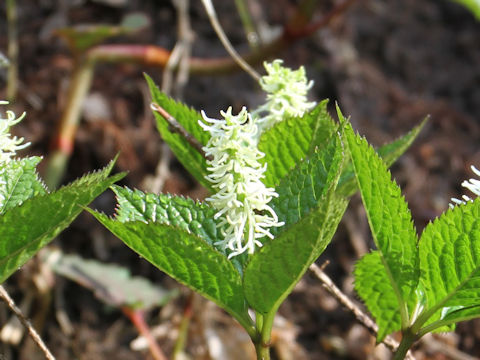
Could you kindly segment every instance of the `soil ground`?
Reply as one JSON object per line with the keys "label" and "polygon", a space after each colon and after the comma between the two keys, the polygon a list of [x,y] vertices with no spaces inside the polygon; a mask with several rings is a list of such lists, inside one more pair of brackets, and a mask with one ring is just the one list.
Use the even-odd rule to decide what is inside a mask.
{"label": "soil ground", "polygon": [[[462,194],[461,182],[472,176],[469,165],[480,166],[480,25],[467,10],[448,0],[358,0],[333,21],[310,37],[300,40],[275,55],[293,69],[304,64],[309,78],[315,81],[310,97],[317,101],[326,98],[339,103],[344,114],[349,114],[355,127],[373,143],[379,145],[405,133],[427,116],[430,120],[414,144],[391,170],[402,188],[412,210],[418,231],[447,208],[450,198]],[[66,99],[66,91],[74,65],[73,57],[66,43],[54,33],[56,28],[83,24],[118,24],[123,16],[132,12],[144,13],[151,21],[148,28],[132,36],[120,36],[107,41],[113,43],[154,44],[171,50],[177,41],[176,9],[170,1],[75,0],[17,0],[18,14],[20,93],[12,108],[19,114],[26,110],[27,116],[16,132],[32,143],[27,153],[48,157]],[[159,161],[165,161],[166,152],[149,109],[149,96],[142,73],[147,71],[160,85],[163,69],[135,64],[98,64],[91,89],[75,140],[75,147],[64,179],[65,183],[103,166],[121,150],[115,171],[130,171],[121,184],[142,189],[150,189]],[[34,300],[28,313],[57,359],[149,359],[148,350],[132,350],[131,342],[139,334],[120,310],[105,305],[89,291],[65,279],[52,276],[49,289],[42,293],[32,284],[39,264],[33,260],[7,281],[7,288],[19,303],[30,297]],[[388,359],[389,355],[355,319],[324,291],[320,283],[307,274],[281,308],[275,336],[274,359]],[[105,230],[85,212],[52,244],[66,252],[128,267],[134,275],[143,276],[168,288],[179,288],[177,284],[143,260]],[[184,353],[191,359],[248,359],[251,352],[242,330],[220,310],[204,299],[193,297],[193,312]],[[244,105],[254,107],[263,101],[260,91],[246,73],[228,75],[190,76],[181,97],[184,102],[214,117],[231,104],[237,111]],[[333,241],[317,263],[331,262],[325,270],[345,292],[353,297],[351,271],[356,260],[373,246],[360,200],[354,197]],[[480,357],[480,320],[459,324],[455,333],[427,338],[415,346],[416,359],[470,359]],[[145,316],[151,327],[160,329],[159,342],[166,354],[171,354],[184,307],[191,298],[188,290],[180,286],[181,295],[165,307],[151,311]],[[200,2],[191,2],[189,16],[195,39],[192,49],[193,57],[227,56],[211,27]],[[251,1],[256,19],[268,25],[271,32],[280,29],[294,10],[298,2],[285,0]],[[168,176],[161,191],[201,198],[206,194],[174,159],[167,159]],[[233,1],[214,1],[225,31],[240,53],[249,50]],[[0,359],[42,359],[35,346],[25,337],[19,345],[0,344]],[[107,192],[92,203],[92,207],[111,213],[114,206],[113,193]],[[1,3],[0,13],[0,50],[5,54],[7,46],[5,5]],[[341,1],[324,1],[316,8],[314,18],[320,18]],[[68,334],[55,316],[61,309],[74,329]],[[215,357],[213,339],[224,343],[222,356]],[[0,305],[0,324],[4,325],[11,315]],[[5,97],[5,76],[0,77],[0,99]]]}

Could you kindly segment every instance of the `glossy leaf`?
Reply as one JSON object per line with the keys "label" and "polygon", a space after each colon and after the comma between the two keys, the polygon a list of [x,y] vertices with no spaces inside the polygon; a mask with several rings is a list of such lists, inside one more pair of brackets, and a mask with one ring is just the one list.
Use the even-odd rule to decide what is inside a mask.
{"label": "glossy leaf", "polygon": [[131,190],[127,188],[122,188],[118,186],[113,186],[112,189],[116,194],[118,203],[116,219],[121,222],[133,221],[154,222],[170,225],[196,235],[200,237],[211,245],[215,242],[221,240],[221,235],[217,228],[218,220],[214,220],[216,210],[203,203],[196,202],[191,199],[167,194],[158,194],[144,193],[138,190]]}
{"label": "glossy leaf", "polygon": [[86,206],[112,184],[125,175],[119,174],[111,177],[107,177],[113,166],[113,162],[107,167],[101,171],[87,175],[69,185],[49,194],[35,196],[27,200],[20,206],[9,209],[0,218],[0,282],[2,282],[47,244],[72,222],[82,210]]}
{"label": "glossy leaf", "polygon": [[4,164],[0,170],[0,198],[1,199],[0,215],[12,208],[21,204],[26,200],[32,197],[46,193],[45,187],[39,178],[36,169],[36,165],[41,161],[41,157],[30,157],[17,160],[13,160]]}
{"label": "glossy leaf", "polygon": [[[411,145],[425,125],[427,120],[426,118],[425,120],[401,137],[380,147],[376,151],[385,163],[387,167],[390,167]],[[341,176],[338,187],[338,192],[344,196],[348,197],[353,195],[357,192],[358,188],[352,164],[349,162]]]}
{"label": "glossy leaf", "polygon": [[367,141],[354,133],[351,125],[346,124],[344,134],[345,139],[351,159],[374,240],[389,278],[392,287],[397,297],[403,325],[409,325],[409,313],[413,310],[407,305],[414,296],[414,291],[417,287],[419,274],[418,264],[417,237],[412,221],[411,214],[398,186],[392,179],[386,165]]}
{"label": "glossy leaf", "polygon": [[[154,113],[157,123],[157,127],[163,139],[169,146],[178,159],[196,180],[207,188],[211,190],[211,183],[204,178],[208,174],[206,160],[185,138],[178,134],[172,132],[169,128],[168,124],[162,116],[156,112]],[[151,78],[147,75],[145,75],[149,87],[153,102],[155,102],[167,111],[170,115],[174,117],[183,128],[203,145],[206,145],[210,137],[209,133],[201,128],[198,121],[202,119],[201,114],[189,107],[172,99],[160,91]]]}
{"label": "glossy leaf", "polygon": [[96,212],[90,212],[116,236],[138,254],[176,280],[201,294],[214,302],[234,316],[243,326],[248,327],[251,321],[248,315],[239,273],[225,255],[221,254],[205,241],[199,237],[174,226],[158,223],[146,223],[141,221],[127,222],[121,222]]}
{"label": "glossy leaf", "polygon": [[255,254],[246,268],[244,276],[244,288],[249,305],[260,313],[267,313],[276,310],[308,268],[324,250],[329,243],[346,208],[347,200],[335,196],[335,189],[342,167],[342,149],[339,141],[335,138],[325,150],[316,152],[308,159],[302,162],[283,179],[277,189],[280,197],[271,202],[280,220],[286,223],[284,227],[279,229],[275,232],[276,238],[266,244],[259,253]]}
{"label": "glossy leaf", "polygon": [[365,255],[356,265],[354,273],[355,279],[355,289],[363,301],[374,318],[379,327],[377,335],[377,342],[381,342],[388,334],[401,329],[401,320],[397,298],[391,285],[380,255],[377,250]]}
{"label": "glossy leaf", "polygon": [[324,100],[315,107],[311,112],[307,113],[301,118],[288,118],[268,130],[261,136],[258,147],[266,155],[261,161],[267,164],[264,182],[267,187],[274,187],[279,184],[280,180],[302,160],[313,154],[314,150],[324,148],[338,127],[328,114],[327,107],[328,100]]}
{"label": "glossy leaf", "polygon": [[468,313],[471,319],[472,315],[480,316],[480,274],[480,198],[464,205],[456,206],[453,210],[449,210],[426,227],[423,233],[419,244],[421,279],[427,298],[427,308],[425,312],[428,316],[427,324],[447,317],[450,322],[458,315],[458,322],[464,318],[465,312],[460,310],[469,308]]}

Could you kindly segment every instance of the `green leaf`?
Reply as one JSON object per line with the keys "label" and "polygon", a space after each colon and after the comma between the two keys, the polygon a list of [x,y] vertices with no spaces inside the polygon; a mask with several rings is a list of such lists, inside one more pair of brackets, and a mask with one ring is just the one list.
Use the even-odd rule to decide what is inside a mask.
{"label": "green leaf", "polygon": [[[183,136],[171,132],[167,123],[160,114],[154,112],[157,123],[157,127],[163,139],[169,146],[178,159],[196,180],[208,189],[212,191],[212,184],[204,178],[208,174],[206,160],[195,148],[191,146]],[[180,103],[175,101],[160,91],[151,78],[147,75],[145,75],[152,97],[152,101],[156,103],[166,110],[170,115],[174,117],[183,128],[203,145],[206,145],[210,137],[209,133],[201,128],[198,122],[202,117],[197,111]]]}
{"label": "green leaf", "polygon": [[90,211],[98,220],[129,247],[168,275],[213,301],[232,315],[247,329],[252,322],[248,315],[242,287],[240,274],[226,257],[200,238],[181,229],[169,225],[157,223],[146,223],[138,221],[125,223],[109,218],[105,215]]}
{"label": "green leaf", "polygon": [[[402,316],[402,326],[408,326],[410,321],[409,314],[413,309],[409,309],[407,304],[415,295],[414,291],[417,286],[419,274],[417,244],[417,237],[412,221],[411,214],[398,186],[392,179],[386,165],[365,139],[355,135],[350,124],[345,125],[344,136],[349,151],[362,198],[374,240],[389,278],[398,300],[400,312]],[[339,112],[339,117],[343,116]]]}
{"label": "green leaf", "polygon": [[469,202],[446,212],[440,217],[426,227],[421,237],[419,245],[421,280],[427,299],[427,308],[419,321],[421,326],[422,321],[428,324],[438,320],[443,320],[447,314],[450,321],[458,315],[459,322],[465,314],[459,310],[463,308],[475,308],[469,311],[469,316],[476,312],[476,317],[480,316],[480,290],[480,197],[473,202]]}
{"label": "green leaf", "polygon": [[159,286],[154,284],[145,278],[136,276],[131,276],[130,271],[125,267],[114,264],[107,264],[94,260],[88,260],[75,255],[66,255],[58,250],[45,252],[42,256],[46,263],[51,266],[56,273],[68,278],[93,291],[97,297],[105,303],[117,307],[128,307],[137,309],[148,310],[156,306],[161,306],[167,303],[172,297],[176,296],[177,291],[167,290]]}
{"label": "green leaf", "polygon": [[[411,130],[406,134],[390,143],[383,145],[376,150],[378,154],[385,163],[387,167],[390,167],[411,145],[425,125],[428,119],[425,119],[418,125]],[[352,164],[349,162],[340,178],[338,188],[338,192],[344,196],[349,197],[355,194],[358,188]]]}
{"label": "green leaf", "polygon": [[41,195],[46,193],[45,187],[38,177],[36,170],[36,165],[41,161],[41,157],[29,157],[18,160],[13,160],[3,165],[2,169],[0,171],[0,201],[0,215],[6,211],[21,204],[26,200],[37,195]]}
{"label": "green leaf", "polygon": [[82,210],[86,206],[113,183],[125,175],[120,173],[111,177],[107,177],[115,163],[111,162],[104,170],[85,176],[71,184],[53,193],[35,196],[27,200],[20,206],[9,209],[0,218],[0,283],[4,281],[15,271],[33,256],[41,248],[47,244],[72,222]]}
{"label": "green leaf", "polygon": [[198,236],[211,245],[215,242],[221,240],[220,232],[217,229],[218,220],[214,220],[214,216],[217,211],[206,204],[197,202],[187,198],[165,194],[158,195],[149,193],[146,194],[138,190],[131,190],[127,188],[122,188],[118,186],[112,186],[112,190],[116,193],[118,204],[116,219],[121,222],[133,221],[154,222],[173,226]]}
{"label": "green leaf", "polygon": [[378,251],[374,251],[364,256],[356,265],[354,273],[355,279],[355,289],[366,305],[378,325],[377,342],[381,342],[388,334],[401,329],[401,317],[399,311],[398,301],[395,295],[394,289],[392,287]]}
{"label": "green leaf", "polygon": [[336,136],[325,150],[314,153],[312,157],[302,162],[281,181],[277,189],[279,196],[270,203],[276,212],[280,221],[285,221],[286,225],[275,232],[276,238],[264,245],[260,252],[254,254],[245,271],[244,278],[245,295],[250,306],[260,313],[267,313],[276,310],[308,268],[324,250],[329,243],[346,208],[347,201],[335,195],[335,189],[342,166],[342,150],[339,140]]}
{"label": "green leaf", "polygon": [[455,330],[455,326],[451,326],[461,321],[465,321],[475,319],[480,317],[480,303],[479,305],[465,306],[460,306],[449,308],[445,308],[442,315],[441,320],[430,326],[435,326],[435,331],[445,331],[443,327],[448,326],[448,331],[452,331]]}
{"label": "green leaf", "polygon": [[280,180],[302,160],[312,154],[315,150],[324,148],[336,130],[337,126],[328,113],[327,108],[328,100],[324,100],[315,107],[311,112],[307,113],[301,118],[288,118],[268,130],[261,136],[258,147],[265,155],[262,162],[268,164],[263,182],[268,187],[274,187],[279,184]]}
{"label": "green leaf", "polygon": [[480,20],[480,0],[453,0],[456,2],[462,5],[468,9],[475,17],[479,22]]}

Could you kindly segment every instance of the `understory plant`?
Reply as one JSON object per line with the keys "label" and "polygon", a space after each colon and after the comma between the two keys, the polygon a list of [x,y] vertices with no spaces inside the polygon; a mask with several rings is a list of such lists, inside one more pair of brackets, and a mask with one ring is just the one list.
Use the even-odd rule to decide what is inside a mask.
{"label": "understory plant", "polygon": [[[116,214],[113,218],[91,210],[92,214],[113,233],[144,258],[173,278],[213,301],[228,312],[245,328],[255,347],[258,359],[269,359],[270,338],[274,317],[279,307],[311,264],[316,260],[330,242],[352,194],[356,192],[355,176],[340,134],[344,125],[336,123],[327,112],[327,100],[316,104],[307,100],[307,93],[313,84],[307,81],[303,67],[294,71],[284,67],[279,60],[265,66],[267,73],[259,82],[267,97],[266,103],[253,111],[243,108],[236,115],[231,107],[222,112],[219,119],[211,118],[169,98],[158,90],[151,78],[146,77],[151,91],[159,132],[188,171],[212,193],[204,202],[167,194],[155,194],[113,186],[118,202]],[[401,138],[378,149],[378,153],[389,166],[405,151],[421,129],[420,125]]]}
{"label": "understory plant", "polygon": [[[350,125],[344,119],[343,139],[351,160],[376,247],[358,262],[355,269],[355,288],[378,324],[377,341],[381,341],[392,332],[401,331],[402,339],[393,359],[403,359],[413,343],[427,333],[453,331],[457,322],[480,317],[480,199],[463,196],[463,200],[453,199],[450,208],[439,217],[427,225],[420,237],[416,233],[410,211],[398,185],[393,181],[385,163],[365,139],[355,134]],[[473,179],[462,184],[476,195],[480,195],[480,181]],[[339,110],[339,118],[344,118]],[[480,172],[474,168],[476,175]]]}
{"label": "understory plant", "polygon": [[[17,119],[13,111],[7,111],[5,117],[0,117],[0,283],[4,282],[7,278],[24,264],[44,246],[57,236],[62,230],[66,228],[89,203],[124,175],[108,176],[114,164],[113,160],[104,170],[87,175],[56,191],[50,192],[39,177],[36,171],[36,166],[42,159],[37,156],[17,158],[16,152],[28,146],[23,139],[15,137],[10,134],[11,127],[21,121],[26,113]],[[0,105],[6,105],[6,102],[0,102]]]}

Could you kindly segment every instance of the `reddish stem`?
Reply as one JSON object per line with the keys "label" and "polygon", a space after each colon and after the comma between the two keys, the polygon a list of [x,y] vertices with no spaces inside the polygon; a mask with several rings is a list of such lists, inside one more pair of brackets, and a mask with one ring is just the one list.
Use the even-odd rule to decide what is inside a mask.
{"label": "reddish stem", "polygon": [[144,336],[148,343],[150,351],[152,355],[155,360],[167,360],[167,359],[157,342],[152,334],[148,325],[145,320],[144,316],[144,312],[141,310],[137,310],[127,307],[121,307],[123,312],[131,321],[137,329],[142,336]]}

